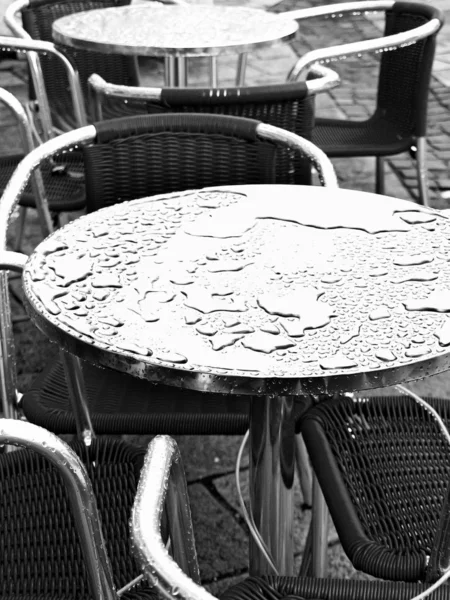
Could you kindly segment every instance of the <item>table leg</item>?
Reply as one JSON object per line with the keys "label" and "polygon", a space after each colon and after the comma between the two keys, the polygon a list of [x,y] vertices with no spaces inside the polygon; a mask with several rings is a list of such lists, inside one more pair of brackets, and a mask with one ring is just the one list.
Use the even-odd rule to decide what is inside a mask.
{"label": "table leg", "polygon": [[247,53],[243,53],[239,55],[238,62],[236,80],[236,87],[240,87],[245,85],[245,76],[247,61]]}
{"label": "table leg", "polygon": [[176,83],[175,79],[176,73],[175,61],[175,57],[171,56],[165,58],[165,87],[176,87]]}
{"label": "table leg", "polygon": [[218,87],[218,77],[217,60],[217,56],[213,56],[209,58],[210,78],[210,87],[214,88]]}
{"label": "table leg", "polygon": [[[250,419],[250,499],[254,521],[280,574],[293,575],[293,489],[295,462],[295,425],[293,415],[294,397],[267,397],[252,397]],[[271,567],[260,551],[256,543],[250,538],[250,558],[249,569],[251,575],[273,574]]]}
{"label": "table leg", "polygon": [[78,438],[83,441],[86,446],[90,446],[95,436],[91,420],[87,401],[87,397],[81,363],[81,359],[61,350],[61,356],[65,372],[73,414],[75,418]]}

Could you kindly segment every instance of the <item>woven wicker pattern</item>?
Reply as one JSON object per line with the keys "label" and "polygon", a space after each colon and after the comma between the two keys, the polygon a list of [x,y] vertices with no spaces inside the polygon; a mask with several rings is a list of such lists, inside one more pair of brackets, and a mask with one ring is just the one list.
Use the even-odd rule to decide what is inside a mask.
{"label": "woven wicker pattern", "polygon": [[[23,26],[33,39],[52,41],[52,24],[57,18],[78,12],[97,8],[127,5],[129,0],[38,0],[30,2],[29,6],[22,11]],[[93,73],[98,73],[108,81],[114,83],[128,85],[138,85],[138,77],[136,68],[133,58],[115,55],[78,50],[63,46],[63,51],[72,61],[79,73],[83,93],[88,107],[87,78]],[[75,126],[72,103],[65,69],[57,58],[50,56],[43,56],[41,60],[47,94],[51,108],[55,125],[65,129]]]}
{"label": "woven wicker pattern", "polygon": [[[70,162],[68,166],[69,171],[58,172],[53,169],[54,165],[48,161],[42,164],[41,170],[50,210],[57,212],[80,210],[85,206],[85,189],[84,184],[79,178],[75,179],[70,176]],[[3,191],[15,169],[23,156],[6,156],[0,158],[0,190]],[[32,192],[30,183],[29,182],[20,200],[20,206],[36,208],[36,204]]]}
{"label": "woven wicker pattern", "polygon": [[[93,426],[97,434],[126,434],[217,435],[243,435],[249,427],[249,396],[209,394],[176,388],[160,384],[156,385],[125,374],[95,367],[86,363],[84,367],[84,378]],[[75,433],[76,429],[62,364],[56,358],[33,383],[29,391],[23,395],[21,406],[25,415],[30,422],[49,428],[56,433]],[[308,400],[299,398],[295,411],[299,417],[308,406]]]}
{"label": "woven wicker pattern", "polygon": [[[123,110],[139,113],[157,114],[169,112],[186,113],[209,113],[250,118],[282,128],[311,140],[314,123],[314,96],[308,96],[306,86],[303,82],[273,86],[258,86],[246,88],[228,88],[225,96],[222,89],[212,90],[207,88],[191,89],[166,89],[162,91],[161,102],[129,99],[125,102],[119,98],[114,99],[116,103],[122,102]],[[307,161],[281,147],[276,154],[276,182],[290,184],[309,184],[311,180],[311,169]],[[111,101],[109,97],[102,100],[102,109],[105,115]]]}
{"label": "woven wicker pattern", "polygon": [[[248,427],[249,398],[226,395],[213,395],[185,390],[181,393],[177,388],[161,385],[155,385],[128,375],[104,369],[99,369],[86,363],[84,370],[85,383],[94,429],[99,434],[115,433],[154,434],[244,434]],[[75,421],[72,413],[62,364],[58,361],[49,366],[37,379],[23,398],[22,408],[29,421],[39,425],[49,427],[56,433],[76,432]]]}
{"label": "woven wicker pattern", "polygon": [[[284,598],[302,598],[306,600],[393,600],[408,600],[426,589],[427,585],[395,582],[321,579],[298,577],[268,577],[264,578],[252,577],[230,588],[221,596],[221,600],[280,600]],[[431,600],[445,600],[448,596],[448,586],[441,586],[438,590],[429,596]]]}
{"label": "woven wicker pattern", "polygon": [[[348,399],[331,400],[318,405],[306,413],[301,426],[309,453],[345,551],[356,568],[381,578],[411,581],[423,579],[427,557],[431,550],[444,496],[450,476],[450,455],[449,448],[434,419],[419,405],[409,398],[403,397],[384,398],[380,397],[361,402]],[[450,415],[450,407],[447,400],[429,400],[448,423]]]}
{"label": "woven wicker pattern", "polygon": [[[364,122],[351,121],[338,119],[317,119],[313,133],[313,141],[330,156],[344,156],[389,155],[408,150],[416,136],[426,135],[427,104],[428,90],[435,47],[435,35],[409,46],[382,54],[378,86],[377,107],[373,117]],[[430,6],[410,3],[397,2],[392,10],[386,11],[386,20],[385,35],[390,35],[409,30],[427,22],[436,15]]]}
{"label": "woven wicker pattern", "polygon": [[[85,148],[87,199],[88,210],[92,211],[125,200],[162,193],[211,186],[258,183],[273,183],[275,179],[274,162],[276,147],[273,143],[258,140],[254,132],[250,135],[238,126],[227,129],[230,124],[237,124],[232,118],[216,117],[198,120],[195,115],[162,115],[105,121],[97,143]],[[257,123],[250,121],[253,129]]]}
{"label": "woven wicker pattern", "polygon": [[[27,597],[90,598],[85,567],[66,491],[60,475],[47,461],[28,451],[20,451],[0,456],[1,493],[0,518],[2,549],[0,560],[0,593],[2,597]],[[93,444],[89,452],[90,461],[95,461],[96,467],[90,465],[89,469],[102,519],[102,526],[116,584],[120,587],[140,573],[132,557],[129,546],[128,522],[137,485],[141,463],[140,454],[121,443],[103,442]],[[73,448],[81,454],[81,447],[74,443]]]}

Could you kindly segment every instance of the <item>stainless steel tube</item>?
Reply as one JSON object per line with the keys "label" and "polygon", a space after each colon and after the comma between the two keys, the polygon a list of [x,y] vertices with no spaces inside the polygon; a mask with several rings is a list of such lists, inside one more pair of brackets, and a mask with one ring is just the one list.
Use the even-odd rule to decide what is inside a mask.
{"label": "stainless steel tube", "polygon": [[[293,416],[294,400],[293,396],[282,396],[278,397],[265,396],[252,398],[250,416],[250,499],[254,521],[280,574],[293,576],[293,490],[295,463],[295,425]],[[272,569],[254,541],[250,541],[249,571],[253,575],[273,574]]]}

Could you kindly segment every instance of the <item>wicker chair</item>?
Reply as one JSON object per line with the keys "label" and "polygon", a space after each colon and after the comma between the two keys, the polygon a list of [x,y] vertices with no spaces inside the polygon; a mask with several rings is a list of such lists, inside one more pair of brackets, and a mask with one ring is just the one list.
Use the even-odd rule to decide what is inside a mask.
{"label": "wicker chair", "polygon": [[[137,62],[131,57],[78,50],[53,44],[52,25],[56,19],[77,12],[98,8],[127,5],[131,0],[17,0],[8,7],[5,16],[5,21],[14,34],[31,42],[30,50],[33,50],[33,42],[43,41],[61,54],[65,59],[65,64],[52,52],[36,61],[36,57],[28,52],[31,79],[30,98],[37,99],[44,140],[52,135],[53,126],[63,132],[86,124],[85,103],[87,99],[87,78],[93,73],[99,73],[108,80],[115,83],[129,85],[139,85],[139,75]],[[76,70],[80,88],[76,98],[70,88],[73,68]],[[105,119],[123,114],[114,103],[110,101]],[[171,3],[177,0],[166,0]],[[19,14],[22,22],[20,25]]]}
{"label": "wicker chair", "polygon": [[[84,184],[77,178],[71,175],[70,169],[52,161],[46,161],[41,167],[39,172],[27,186],[21,195],[19,202],[21,210],[21,215],[14,245],[17,250],[20,246],[27,208],[32,208],[38,210],[42,230],[44,237],[53,230],[53,219],[50,213],[57,215],[64,211],[74,211],[82,209],[85,205],[85,193]],[[0,87],[0,101],[12,112],[20,130],[20,138],[22,142],[22,151],[0,157],[0,192],[4,190],[15,169],[26,153],[30,152],[34,147],[31,125],[24,109],[20,102],[9,92]]]}
{"label": "wicker chair", "polygon": [[[422,581],[426,578],[428,561],[438,529],[438,523],[450,476],[450,461],[449,444],[432,415],[422,406],[409,397],[396,397],[343,398],[325,401],[308,410],[301,420],[301,429],[312,464],[344,549],[355,568],[379,578],[404,581]],[[449,400],[425,398],[437,411],[447,425],[450,421]]]}
{"label": "wicker chair", "polygon": [[[165,597],[176,589],[176,595],[183,600],[214,600],[214,596],[201,586],[192,575],[195,571],[195,546],[191,545],[191,551],[183,563],[179,565],[169,557],[165,550],[160,531],[160,517],[168,489],[169,498],[175,488],[184,510],[178,527],[183,530],[186,543],[192,540],[192,527],[189,516],[185,481],[183,481],[178,449],[175,442],[166,436],[158,436],[150,444],[141,474],[131,522],[131,533],[137,558],[148,581],[153,584],[161,596]],[[228,589],[221,596],[221,600],[281,600],[285,598],[311,600],[362,600],[368,598],[375,600],[389,600],[393,598],[409,600],[425,590],[428,586],[422,583],[411,583],[384,581],[336,580],[304,577],[266,576],[264,577],[250,577]],[[441,586],[429,596],[433,600],[443,600],[448,597],[448,586]],[[172,485],[167,487],[167,482],[172,477]]]}
{"label": "wicker chair", "polygon": [[[0,204],[0,222],[5,228],[11,206],[17,201],[17,192],[43,158],[77,144],[81,145],[85,160],[88,210],[94,210],[120,201],[153,194],[207,186],[279,181],[275,172],[276,152],[288,150],[289,156],[304,154],[315,164],[324,184],[336,186],[335,173],[327,158],[310,143],[292,134],[256,121],[236,117],[212,115],[169,114],[126,118],[107,121],[65,134],[39,147],[23,161]],[[97,433],[236,433],[244,433],[248,426],[248,403],[235,398],[208,395],[161,385],[150,385],[133,377],[86,365],[84,373],[93,427]],[[61,362],[53,361],[22,399],[22,407],[28,419],[57,433],[75,432],[75,422],[68,399],[68,389]],[[13,405],[15,401],[15,390],[12,384],[8,396]],[[286,172],[284,181],[290,181],[290,173]]]}
{"label": "wicker chair", "polygon": [[[89,82],[92,94],[93,111],[99,119],[103,118],[104,108],[109,102],[122,103],[123,109],[145,114],[156,114],[178,112],[223,114],[255,119],[288,130],[307,139],[311,139],[314,122],[314,105],[315,95],[331,89],[339,84],[339,78],[332,70],[322,67],[315,67],[308,82],[296,82],[259,86],[251,86],[231,88],[141,88],[108,83],[98,74],[91,75]],[[291,183],[310,184],[310,163],[299,158],[293,166]],[[287,171],[286,155],[280,153],[276,168],[282,178]]]}
{"label": "wicker chair", "polygon": [[422,204],[428,205],[428,197],[426,161],[426,133],[428,92],[437,34],[443,23],[443,13],[430,5],[417,2],[371,1],[337,4],[283,13],[300,21],[314,17],[333,16],[341,17],[353,13],[359,14],[364,11],[384,11],[386,16],[384,37],[312,51],[301,57],[291,72],[290,78],[297,78],[316,62],[328,62],[369,51],[382,51],[376,107],[371,117],[364,121],[344,119],[316,118],[312,140],[330,157],[376,156],[376,189],[378,193],[384,193],[383,157],[409,151],[416,157],[419,199]]}
{"label": "wicker chair", "polygon": [[[103,440],[87,449],[76,443],[69,446],[52,434],[34,425],[17,420],[0,419],[0,443],[18,445],[27,448],[0,454],[1,499],[2,515],[1,524],[2,550],[0,558],[0,593],[2,597],[23,600],[61,598],[77,600],[81,598],[98,600],[116,597],[115,588],[120,589],[138,576],[140,572],[130,550],[128,523],[136,491],[143,455],[122,442]],[[147,586],[141,589],[149,597],[157,598]],[[132,599],[133,595],[125,593],[125,597]]]}

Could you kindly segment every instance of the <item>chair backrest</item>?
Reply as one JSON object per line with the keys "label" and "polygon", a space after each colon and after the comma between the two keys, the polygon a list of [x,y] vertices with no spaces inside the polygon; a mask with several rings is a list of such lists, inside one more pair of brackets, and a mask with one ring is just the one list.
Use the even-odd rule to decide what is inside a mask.
{"label": "chair backrest", "polygon": [[[378,91],[377,112],[381,113],[385,119],[393,123],[405,136],[412,135],[418,137],[425,135],[426,127],[428,93],[436,42],[436,33],[412,44],[395,50],[382,53]],[[391,35],[406,31],[427,23],[432,19],[436,18],[442,20],[441,12],[429,5],[420,3],[399,1],[394,3],[393,7],[386,11],[385,35]]]}
{"label": "chair backrest", "polygon": [[[52,32],[52,24],[58,18],[78,12],[98,8],[127,5],[130,0],[30,0],[27,7],[22,9],[22,18],[24,28],[33,39],[49,41],[53,41]],[[135,60],[131,57],[74,49],[64,46],[63,51],[72,61],[79,73],[82,90],[87,103],[87,79],[93,72],[100,73],[109,81],[127,85],[138,85],[138,76]],[[73,121],[73,105],[64,68],[57,59],[50,55],[41,57],[41,63],[45,81],[45,85],[55,125],[67,130],[67,122]],[[30,93],[33,98],[33,90]]]}
{"label": "chair backrest", "polygon": [[[432,550],[450,475],[450,455],[448,443],[430,412],[409,397],[370,397],[362,400],[341,397],[320,403],[305,413],[301,423],[301,430],[316,474],[344,549],[355,567],[378,578],[403,581],[425,581],[428,558]],[[426,399],[448,425],[450,421],[450,406],[447,400]]]}
{"label": "chair backrest", "polygon": [[[147,113],[152,114],[163,112],[178,112],[223,114],[254,119],[288,130],[307,139],[311,139],[314,122],[314,96],[309,94],[306,82],[295,82],[276,85],[254,86],[247,88],[207,89],[188,89],[166,88],[162,89],[160,102],[150,101],[145,102]],[[284,183],[309,184],[311,180],[311,170],[308,162],[298,157],[294,163],[288,151],[277,152],[276,163],[277,182]]]}
{"label": "chair backrest", "polygon": [[97,131],[96,142],[83,148],[85,161],[87,204],[88,212],[122,201],[157,194],[211,186],[264,183],[293,183],[289,170],[284,178],[279,178],[275,167],[278,152],[284,152],[291,158],[293,166],[299,154],[270,141],[261,139],[256,130],[259,122],[254,120],[221,115],[175,113],[171,114],[147,115],[109,120],[94,124]]}

